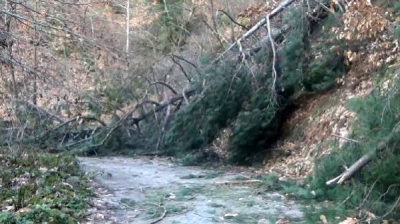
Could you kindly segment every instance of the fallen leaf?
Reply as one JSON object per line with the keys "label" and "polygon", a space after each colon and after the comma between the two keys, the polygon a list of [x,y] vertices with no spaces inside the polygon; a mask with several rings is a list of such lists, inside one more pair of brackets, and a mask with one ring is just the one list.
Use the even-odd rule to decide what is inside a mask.
{"label": "fallen leaf", "polygon": [[346,220],[343,221],[338,224],[357,224],[358,222],[359,221],[355,218],[347,217]]}
{"label": "fallen leaf", "polygon": [[323,223],[324,224],[328,224],[328,223],[327,219],[325,215],[320,215],[320,219]]}
{"label": "fallen leaf", "polygon": [[368,211],[366,211],[366,216],[367,214],[369,218],[371,218],[375,219],[376,217],[376,215]]}
{"label": "fallen leaf", "polygon": [[286,224],[290,223],[288,218],[280,218],[282,219],[278,219],[275,223],[276,224]]}

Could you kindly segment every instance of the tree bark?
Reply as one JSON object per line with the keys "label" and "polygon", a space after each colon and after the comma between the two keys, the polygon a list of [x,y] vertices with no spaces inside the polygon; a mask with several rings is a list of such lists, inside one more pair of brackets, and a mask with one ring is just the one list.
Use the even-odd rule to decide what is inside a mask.
{"label": "tree bark", "polygon": [[373,153],[379,152],[383,150],[393,139],[394,136],[399,134],[400,132],[400,124],[397,124],[393,129],[391,133],[387,138],[387,139],[380,142],[376,147],[375,151],[372,153],[366,154],[364,155],[358,160],[349,168],[341,174],[338,176],[326,182],[326,185],[331,186],[329,185],[341,184],[350,179],[353,175],[359,171],[373,159]]}

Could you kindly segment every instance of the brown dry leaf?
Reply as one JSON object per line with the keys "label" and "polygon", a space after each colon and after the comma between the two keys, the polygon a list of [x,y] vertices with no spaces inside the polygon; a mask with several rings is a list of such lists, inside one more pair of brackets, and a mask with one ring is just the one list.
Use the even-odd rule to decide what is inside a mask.
{"label": "brown dry leaf", "polygon": [[358,222],[358,220],[356,218],[348,217],[343,221],[338,224],[357,224]]}
{"label": "brown dry leaf", "polygon": [[366,211],[366,215],[370,218],[371,218],[375,219],[376,217],[376,215],[368,211]]}
{"label": "brown dry leaf", "polygon": [[320,215],[320,219],[323,223],[324,224],[328,224],[328,223],[327,219],[325,215]]}
{"label": "brown dry leaf", "polygon": [[282,218],[278,219],[275,223],[276,224],[286,224],[290,223],[288,218]]}
{"label": "brown dry leaf", "polygon": [[25,207],[20,209],[17,211],[17,215],[19,213],[24,213],[32,210],[30,209],[32,208]]}

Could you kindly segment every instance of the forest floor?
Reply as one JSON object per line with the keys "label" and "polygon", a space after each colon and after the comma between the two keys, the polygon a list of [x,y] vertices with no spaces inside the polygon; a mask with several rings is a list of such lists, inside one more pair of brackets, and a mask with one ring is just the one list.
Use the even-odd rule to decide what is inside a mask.
{"label": "forest floor", "polygon": [[304,220],[301,205],[277,192],[269,192],[260,178],[261,174],[253,170],[232,167],[228,168],[196,167],[181,166],[169,158],[138,157],[134,158],[112,157],[95,158],[91,157],[83,157],[79,159],[84,170],[93,176],[92,186],[96,196],[91,200],[91,207],[87,214],[85,223],[134,223],[138,224],[145,223],[177,223],[205,224],[212,223],[300,223]]}

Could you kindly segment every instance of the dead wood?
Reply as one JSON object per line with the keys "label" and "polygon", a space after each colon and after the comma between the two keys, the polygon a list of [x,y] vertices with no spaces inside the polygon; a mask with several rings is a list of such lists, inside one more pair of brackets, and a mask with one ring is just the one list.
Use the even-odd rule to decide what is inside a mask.
{"label": "dead wood", "polygon": [[218,185],[239,185],[248,184],[261,183],[261,181],[259,180],[253,179],[249,179],[251,180],[242,180],[232,181],[216,182],[213,184]]}
{"label": "dead wood", "polygon": [[151,224],[155,224],[159,222],[164,219],[167,213],[167,211],[165,207],[163,206],[158,206],[162,208],[163,208],[163,212],[160,217],[155,220],[149,223]]}
{"label": "dead wood", "polygon": [[[98,148],[104,145],[113,132],[122,126],[123,123],[130,119],[132,119],[134,124],[135,124],[140,132],[139,123],[148,117],[162,110],[168,106],[178,101],[183,100],[185,96],[188,97],[195,93],[195,88],[193,88],[185,91],[181,94],[176,95],[171,98],[165,103],[156,103],[147,101],[143,101],[142,103],[136,105],[132,110],[127,113],[117,122],[113,126],[109,128],[105,137],[97,144],[91,146],[86,149],[89,151],[95,149],[93,148]],[[143,115],[137,118],[130,118],[134,112],[145,103],[151,103],[156,105],[154,109]],[[99,135],[105,132],[101,132],[86,139],[83,139],[77,142],[73,142],[65,147],[69,148],[73,146],[93,139]]]}
{"label": "dead wood", "polygon": [[158,85],[156,84],[162,85],[166,87],[171,90],[171,92],[175,93],[173,94],[177,94],[179,93],[168,84],[164,82],[158,81],[157,82],[151,83],[150,86],[153,85]]}
{"label": "dead wood", "polygon": [[372,156],[371,154],[367,154],[363,156],[362,157],[344,172],[338,176],[333,179],[326,182],[326,185],[342,184],[344,182],[349,179],[356,173],[360,170],[372,160]]}
{"label": "dead wood", "polygon": [[136,119],[136,120],[138,123],[150,116],[157,112],[161,111],[169,105],[173,104],[180,100],[184,99],[185,97],[189,97],[193,95],[194,94],[196,89],[194,88],[192,88],[185,91],[181,94],[176,95],[169,99],[168,101],[157,106],[151,111],[137,118]]}
{"label": "dead wood", "polygon": [[394,127],[391,133],[387,138],[387,139],[380,142],[372,153],[363,155],[360,159],[359,159],[351,166],[338,176],[326,182],[326,185],[330,185],[341,184],[348,180],[352,178],[354,174],[358,172],[370,162],[372,161],[374,154],[379,152],[386,148],[387,145],[392,141],[394,136],[399,134],[400,132],[400,123]]}
{"label": "dead wood", "polygon": [[70,123],[75,122],[79,122],[81,123],[85,121],[95,121],[99,123],[104,127],[108,126],[106,124],[106,123],[95,117],[87,116],[78,116],[78,117],[70,119],[71,120],[66,121],[55,127],[51,129],[44,132],[36,137],[36,140],[40,139],[48,135],[49,133],[54,132],[65,126],[68,126]]}
{"label": "dead wood", "polygon": [[261,20],[249,30],[239,38],[236,42],[231,45],[216,59],[211,63],[213,64],[217,62],[222,59],[225,55],[226,54],[236,47],[241,45],[241,42],[243,42],[255,32],[266,24],[268,19],[272,19],[289,6],[296,1],[294,0],[286,0],[283,2],[271,12],[264,18]]}
{"label": "dead wood", "polygon": [[44,117],[50,120],[53,119],[59,122],[60,123],[64,123],[64,121],[62,119],[55,115],[33,104],[29,102],[22,100],[18,99],[14,99],[13,101],[16,105],[17,104],[23,105],[25,110],[29,110],[29,112],[36,111],[37,113],[37,117]]}

